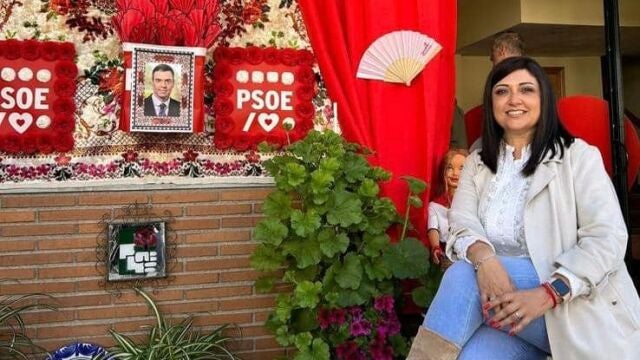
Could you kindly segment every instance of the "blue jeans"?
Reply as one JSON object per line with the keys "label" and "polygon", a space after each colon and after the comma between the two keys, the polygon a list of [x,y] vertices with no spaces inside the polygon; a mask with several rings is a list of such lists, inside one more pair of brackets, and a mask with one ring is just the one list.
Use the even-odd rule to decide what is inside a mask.
{"label": "blue jeans", "polygon": [[[437,293],[426,315],[423,326],[432,331],[461,348],[459,359],[489,359],[493,360],[504,359],[520,359],[525,360],[544,359],[550,354],[550,350],[544,318],[540,317],[531,322],[528,326],[515,336],[508,336],[509,328],[495,329],[483,321],[479,290],[476,279],[476,275],[471,265],[464,261],[457,261],[445,273]],[[518,289],[530,289],[540,286],[539,279],[530,258],[506,257],[499,258],[513,282]]]}

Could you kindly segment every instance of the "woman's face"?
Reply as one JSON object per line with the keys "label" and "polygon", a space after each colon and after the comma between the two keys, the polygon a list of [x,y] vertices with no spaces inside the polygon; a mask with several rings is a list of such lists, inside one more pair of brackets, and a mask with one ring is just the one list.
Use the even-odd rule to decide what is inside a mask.
{"label": "woman's face", "polygon": [[458,185],[459,180],[464,164],[466,157],[460,154],[455,154],[447,165],[445,169],[445,179],[447,186],[448,190],[456,189]]}
{"label": "woman's face", "polygon": [[525,137],[531,140],[541,113],[541,98],[540,85],[534,76],[525,69],[521,69],[513,72],[496,83],[492,89],[493,114],[498,123],[504,130],[505,139]]}

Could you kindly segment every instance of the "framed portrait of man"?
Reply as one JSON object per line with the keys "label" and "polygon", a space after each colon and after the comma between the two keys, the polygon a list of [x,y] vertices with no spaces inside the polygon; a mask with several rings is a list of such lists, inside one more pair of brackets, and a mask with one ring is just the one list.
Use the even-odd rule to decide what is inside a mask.
{"label": "framed portrait of man", "polygon": [[129,112],[129,116],[126,122],[128,129],[123,129],[134,132],[165,132],[188,133],[198,131],[201,127],[195,121],[202,121],[202,102],[198,100],[202,95],[196,70],[200,67],[196,65],[197,57],[204,57],[203,48],[175,47],[125,43],[125,59],[129,51],[131,62],[131,67],[126,69],[126,82],[125,86],[128,91],[128,97],[125,106]]}

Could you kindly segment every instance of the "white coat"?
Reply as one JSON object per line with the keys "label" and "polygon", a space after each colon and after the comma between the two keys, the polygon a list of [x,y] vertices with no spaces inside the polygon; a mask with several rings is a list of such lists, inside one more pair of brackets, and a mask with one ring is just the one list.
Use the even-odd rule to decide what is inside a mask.
{"label": "white coat", "polygon": [[[615,191],[605,170],[599,150],[577,138],[560,160],[558,155],[551,159],[549,153],[532,176],[524,212],[525,237],[530,256],[540,279],[545,281],[557,267],[562,266],[590,284],[593,289],[590,294],[572,299],[547,312],[545,318],[553,360],[616,359],[640,359],[640,300],[623,260],[628,236]],[[477,214],[479,200],[486,192],[493,173],[481,160],[477,150],[468,157],[449,215],[451,235],[447,243],[447,256],[455,259],[453,244],[458,237],[469,235],[487,239]]]}

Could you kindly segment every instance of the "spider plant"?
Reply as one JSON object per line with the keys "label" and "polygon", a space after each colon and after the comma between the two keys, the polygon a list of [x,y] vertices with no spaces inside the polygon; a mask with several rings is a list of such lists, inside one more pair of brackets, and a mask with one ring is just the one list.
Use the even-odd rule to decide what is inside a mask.
{"label": "spider plant", "polygon": [[37,352],[44,352],[44,349],[34,344],[31,338],[25,334],[25,324],[23,320],[22,315],[25,311],[38,308],[51,309],[56,309],[52,305],[36,303],[37,300],[43,298],[51,298],[51,296],[44,294],[29,294],[18,296],[7,296],[0,298],[0,359],[29,359],[29,356]]}
{"label": "spider plant", "polygon": [[137,287],[133,289],[144,298],[148,305],[155,315],[156,324],[150,327],[148,337],[145,341],[138,343],[133,339],[112,329],[110,332],[116,344],[109,352],[108,356],[112,356],[116,359],[129,360],[212,360],[225,359],[234,360],[239,358],[227,349],[227,343],[231,338],[223,334],[228,325],[222,326],[208,333],[204,333],[193,328],[193,322],[190,316],[175,325],[165,319],[152,298],[145,292]]}

